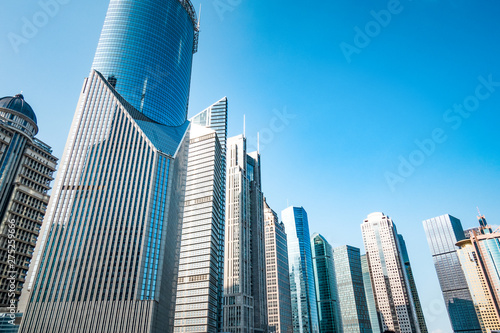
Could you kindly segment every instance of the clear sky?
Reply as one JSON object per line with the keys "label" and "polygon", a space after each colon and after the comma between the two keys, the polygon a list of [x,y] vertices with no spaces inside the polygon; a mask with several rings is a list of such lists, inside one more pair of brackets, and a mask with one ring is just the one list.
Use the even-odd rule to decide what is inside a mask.
{"label": "clear sky", "polygon": [[[369,212],[381,211],[392,217],[406,241],[429,331],[435,333],[451,331],[421,221],[447,212],[462,220],[464,228],[476,226],[477,205],[491,224],[500,225],[500,141],[498,136],[500,124],[500,23],[500,4],[495,0],[473,1],[458,0],[338,1],[319,3],[293,1],[203,0],[199,50],[194,59],[189,113],[193,115],[226,95],[230,101],[229,135],[242,133],[244,113],[249,146],[256,147],[256,133],[261,132],[261,144],[263,189],[271,207],[279,213],[288,204],[302,206],[308,211],[311,233],[320,232],[335,246],[347,244],[363,248],[360,225]],[[101,0],[60,0],[59,8],[46,8],[52,15],[44,15],[43,1],[4,0],[0,12],[0,96],[13,95],[22,91],[37,114],[41,139],[53,147],[56,157],[61,155],[83,81],[89,72],[108,4]],[[36,23],[35,29],[25,28],[31,23]],[[193,4],[198,9],[201,1],[197,0]]]}

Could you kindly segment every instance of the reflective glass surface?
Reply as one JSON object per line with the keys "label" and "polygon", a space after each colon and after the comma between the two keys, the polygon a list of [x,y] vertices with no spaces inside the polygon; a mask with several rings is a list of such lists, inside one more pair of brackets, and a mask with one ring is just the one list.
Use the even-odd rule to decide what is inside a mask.
{"label": "reflective glass surface", "polygon": [[194,27],[193,22],[179,0],[146,0],[142,1],[120,0],[111,0],[92,67],[100,72],[130,104],[150,118],[165,125],[176,126],[183,124],[186,119],[194,40]]}

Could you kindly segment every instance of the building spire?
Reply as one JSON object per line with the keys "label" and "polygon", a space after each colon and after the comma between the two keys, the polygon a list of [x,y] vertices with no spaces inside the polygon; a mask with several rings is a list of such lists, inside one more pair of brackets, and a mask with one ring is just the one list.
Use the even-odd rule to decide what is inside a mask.
{"label": "building spire", "polygon": [[244,113],[243,120],[243,136],[246,137],[246,122],[245,115]]}

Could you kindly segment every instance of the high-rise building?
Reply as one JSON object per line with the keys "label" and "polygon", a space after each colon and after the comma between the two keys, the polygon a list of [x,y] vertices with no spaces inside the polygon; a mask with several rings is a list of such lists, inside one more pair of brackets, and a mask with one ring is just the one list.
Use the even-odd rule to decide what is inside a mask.
{"label": "high-rise building", "polygon": [[339,304],[342,321],[342,331],[345,333],[372,333],[370,317],[365,293],[361,263],[360,250],[354,246],[345,245],[333,249],[335,271]]}
{"label": "high-rise building", "polygon": [[292,309],[293,329],[293,333],[319,333],[319,327],[316,294],[313,268],[309,228],[307,214],[303,207],[295,207],[291,206],[282,211],[281,216],[287,232],[288,242],[288,252],[290,271],[290,284]]}
{"label": "high-rise building", "polygon": [[224,258],[225,181],[226,172],[225,161],[225,151],[227,134],[227,99],[223,98],[191,119],[192,123],[190,133],[185,200],[181,243],[174,332],[196,332],[217,333],[222,331],[223,270]]}
{"label": "high-rise building", "polygon": [[464,273],[461,267],[457,253],[458,248],[455,244],[465,238],[463,229],[460,220],[447,214],[423,221],[423,224],[430,250],[432,256],[447,310],[454,332],[479,333],[481,329]]}
{"label": "high-rise building", "polygon": [[500,233],[493,232],[491,227],[487,224],[484,216],[478,216],[480,224],[479,231],[473,230],[469,239],[460,240],[457,244],[458,248],[457,253],[469,287],[476,311],[477,316],[483,332],[487,333],[500,330],[500,299],[498,299],[500,276]]}
{"label": "high-rise building", "polygon": [[287,241],[287,237],[284,224],[278,220],[277,214],[272,210],[264,198],[265,243],[266,269],[268,320],[269,333],[293,333],[291,305],[290,286]]}
{"label": "high-rise building", "polygon": [[312,257],[316,291],[317,306],[319,325],[319,331],[322,333],[340,333],[341,331],[336,282],[335,275],[335,270],[333,256],[333,251],[331,246],[321,234],[314,233],[311,238]]}
{"label": "high-rise building", "polygon": [[366,254],[361,255],[361,263],[364,287],[366,299],[372,332],[375,333],[382,333],[381,328],[380,321],[376,306],[375,297],[373,292],[373,288],[370,276],[369,267],[367,258]]}
{"label": "high-rise building", "polygon": [[186,118],[192,54],[196,49],[198,24],[190,0],[149,0],[138,2],[123,0],[111,0],[91,72],[83,86],[44,223],[25,287],[30,299],[19,331],[28,333],[61,331],[72,332],[173,332],[181,231],[189,138],[189,123]]}
{"label": "high-rise building", "polygon": [[404,333],[420,333],[420,330],[416,310],[402,257],[402,253],[397,234],[396,226],[390,218],[382,213],[377,212],[368,215],[361,226],[363,237],[377,308],[377,312],[380,314],[381,324],[383,331],[388,330]]}
{"label": "high-rise building", "polygon": [[0,313],[8,313],[15,318],[18,302],[33,254],[49,198],[48,192],[51,188],[52,176],[57,164],[57,158],[52,155],[52,151],[50,147],[35,137],[38,131],[37,121],[34,111],[21,94],[11,97],[0,98]]}
{"label": "high-rise building", "polygon": [[247,153],[246,146],[246,139],[242,134],[228,139],[227,146],[226,203],[226,218],[224,276],[224,319],[223,328],[224,332],[241,333],[267,332],[267,301],[265,279],[264,230],[263,197],[261,190],[260,165],[260,156],[257,152]]}
{"label": "high-rise building", "polygon": [[401,250],[404,266],[406,271],[407,277],[409,284],[415,307],[418,322],[421,333],[426,333],[428,332],[425,320],[423,311],[421,305],[412,271],[406,244],[402,235],[398,234],[398,238]]}

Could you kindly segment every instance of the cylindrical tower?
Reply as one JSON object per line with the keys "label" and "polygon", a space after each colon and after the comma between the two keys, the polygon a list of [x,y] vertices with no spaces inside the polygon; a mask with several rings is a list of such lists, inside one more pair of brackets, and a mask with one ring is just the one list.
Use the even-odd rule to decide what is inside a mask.
{"label": "cylindrical tower", "polygon": [[131,105],[151,119],[165,125],[178,126],[186,121],[193,53],[196,51],[198,30],[196,15],[190,0],[111,0],[93,63],[92,68],[100,72]]}

